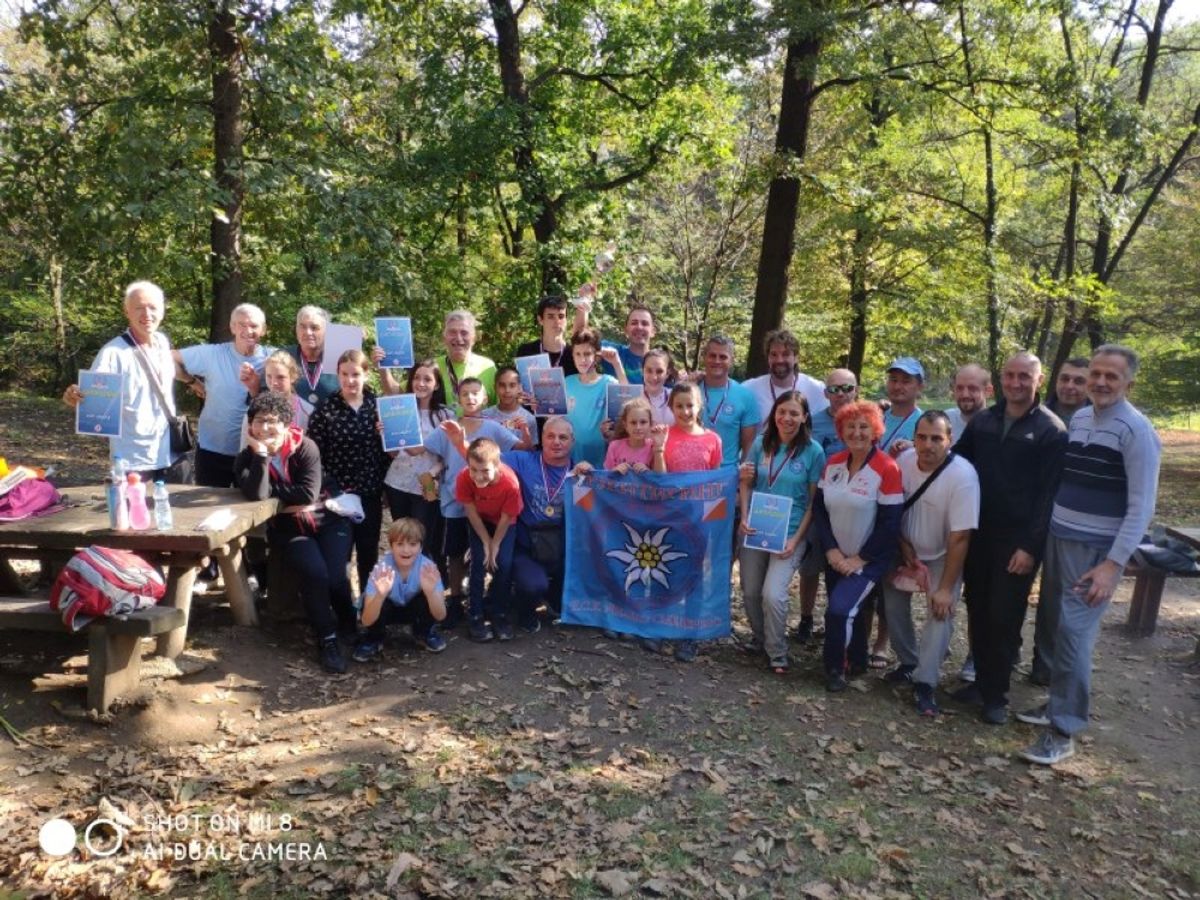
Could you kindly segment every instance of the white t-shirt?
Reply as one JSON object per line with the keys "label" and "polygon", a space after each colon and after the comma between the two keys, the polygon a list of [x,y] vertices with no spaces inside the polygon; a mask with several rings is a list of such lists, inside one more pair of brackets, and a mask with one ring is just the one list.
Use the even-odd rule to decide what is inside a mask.
{"label": "white t-shirt", "polygon": [[778,387],[773,385],[770,373],[742,382],[744,388],[750,390],[758,404],[760,417],[764,428],[776,397],[789,390],[796,390],[803,393],[809,405],[810,414],[814,414],[820,410],[829,406],[824,383],[804,373],[796,373],[792,386]]}
{"label": "white t-shirt", "polygon": [[[904,513],[901,525],[901,535],[912,544],[918,558],[927,562],[944,556],[950,532],[977,529],[979,520],[980,492],[978,478],[974,467],[964,459],[956,456],[946,468],[913,505]],[[919,470],[916,450],[911,448],[901,453],[897,460],[901,472],[905,499],[915,493],[931,474]]]}

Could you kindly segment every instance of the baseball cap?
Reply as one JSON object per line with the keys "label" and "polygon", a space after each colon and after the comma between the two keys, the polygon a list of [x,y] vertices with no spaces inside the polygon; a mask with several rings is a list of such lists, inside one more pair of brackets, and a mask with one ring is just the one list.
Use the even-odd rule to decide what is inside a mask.
{"label": "baseball cap", "polygon": [[925,371],[921,363],[915,358],[906,356],[897,358],[887,367],[887,371],[898,370],[918,378],[923,382],[925,379]]}

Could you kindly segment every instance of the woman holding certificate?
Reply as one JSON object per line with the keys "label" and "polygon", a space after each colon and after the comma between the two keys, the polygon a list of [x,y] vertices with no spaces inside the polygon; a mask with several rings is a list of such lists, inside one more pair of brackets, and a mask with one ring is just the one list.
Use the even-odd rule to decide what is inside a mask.
{"label": "woman holding certificate", "polygon": [[319,447],[323,469],[335,478],[341,490],[359,496],[365,518],[353,525],[359,586],[365,586],[378,559],[382,518],[383,479],[390,460],[384,452],[377,428],[378,416],[375,394],[366,384],[370,364],[363,351],[351,349],[344,352],[338,360],[337,371],[339,391],[320,404],[309,419],[308,435]]}
{"label": "woman holding certificate", "polygon": [[[442,565],[443,522],[439,502],[439,481],[443,468],[442,459],[422,449],[418,455],[396,450],[383,481],[393,522],[406,517],[417,519],[424,527],[423,554]],[[440,372],[433,358],[417,361],[407,374],[407,392],[416,396],[423,445],[442,422],[455,417],[448,405]],[[386,369],[380,369],[385,394],[392,395],[400,393],[399,385]],[[383,355],[379,352],[376,361]]]}
{"label": "woman holding certificate", "polygon": [[802,392],[791,390],[779,394],[772,407],[764,433],[756,437],[740,470],[740,532],[745,537],[739,558],[743,602],[753,633],[752,652],[765,652],[771,669],[780,676],[788,671],[787,628],[790,579],[812,546],[805,539],[812,520],[812,500],[825,463],[825,454],[811,436],[811,419],[807,401]]}
{"label": "woman holding certificate", "polygon": [[904,501],[901,473],[895,461],[875,445],[884,432],[883,418],[877,403],[858,401],[842,407],[835,416],[835,429],[847,449],[833,455],[827,462],[814,498],[813,525],[826,559],[827,604],[824,655],[827,691],[845,691],[847,667],[851,676],[867,672],[867,648],[871,611],[867,598],[891,566],[898,551],[899,529]]}

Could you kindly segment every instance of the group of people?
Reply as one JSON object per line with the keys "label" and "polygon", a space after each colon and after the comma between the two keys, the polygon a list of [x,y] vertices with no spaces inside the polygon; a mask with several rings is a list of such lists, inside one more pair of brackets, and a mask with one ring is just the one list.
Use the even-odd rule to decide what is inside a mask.
{"label": "group of people", "polygon": [[[539,338],[517,348],[516,356],[543,354],[565,373],[569,412],[541,420],[532,414],[517,370],[475,353],[475,316],[461,309],[445,316],[441,352],[402,373],[380,368],[380,390],[416,396],[424,445],[385,453],[370,375],[383,356],[350,349],[325,370],[326,312],[308,305],[296,315],[296,345],[277,351],[263,346],[265,315],[247,303],[231,315],[232,341],[175,349],[159,330],[165,312],[162,291],[146,281],[129,286],[123,303],[130,329],[100,349],[92,368],[124,374],[123,436],[111,439],[111,452],[146,477],[240,489],[250,498],[278,497],[268,545],[299,575],[299,595],[318,639],[320,663],[331,672],[346,670],[339,639],[353,641],[355,661],[377,657],[389,623],[406,622],[427,650],[444,650],[442,629],[464,618],[472,641],[505,640],[540,629],[539,607],[556,618],[563,604],[565,489],[569,477],[592,471],[666,473],[739,466],[738,572],[754,651],[777,673],[787,672],[791,578],[799,571],[800,619],[794,637],[812,639],[819,582],[825,578],[823,667],[830,692],[883,661],[890,641],[898,663],[884,678],[911,686],[919,713],[937,716],[936,690],[961,596],[965,599],[973,680],[953,697],[979,706],[983,722],[1004,724],[1029,592],[1042,567],[1032,678],[1050,689],[1046,704],[1016,716],[1045,728],[1025,757],[1051,764],[1073,753],[1073,737],[1087,725],[1092,656],[1101,616],[1154,510],[1160,447],[1152,426],[1127,400],[1139,363],[1131,349],[1109,344],[1061,368],[1051,403],[1038,401],[1044,373],[1036,355],[1020,351],[1005,362],[999,380],[1002,398],[989,407],[993,376],[975,363],[955,373],[953,409],[920,409],[927,374],[918,359],[900,356],[886,370],[887,405],[860,399],[854,372],[834,368],[823,381],[799,371],[796,336],[781,328],[765,338],[768,373],[741,383],[733,380],[734,343],[716,334],[703,346],[703,370],[686,376],[655,343],[655,316],[644,306],[629,310],[623,342],[607,342],[589,325],[590,297],[577,298],[569,336],[567,299],[545,296],[536,308]],[[754,492],[790,497],[791,511],[783,552],[752,549],[749,509]],[[194,462],[170,449],[168,423],[175,414],[172,380],[183,381],[204,398]],[[609,421],[606,387],[614,381],[644,387]],[[925,597],[924,627],[918,639],[912,617],[914,593]],[[695,641],[674,642],[677,660],[695,659]],[[379,550],[385,501],[391,518],[382,559]],[[347,569],[353,557],[361,592],[353,598]],[[82,396],[72,384],[63,400],[76,405]]]}

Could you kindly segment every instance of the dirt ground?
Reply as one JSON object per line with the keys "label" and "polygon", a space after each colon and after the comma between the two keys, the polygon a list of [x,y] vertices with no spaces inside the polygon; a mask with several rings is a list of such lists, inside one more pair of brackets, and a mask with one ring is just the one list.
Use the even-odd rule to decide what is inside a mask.
{"label": "dirt ground", "polygon": [[[1106,618],[1097,656],[1092,725],[1076,757],[1052,769],[1030,768],[1014,755],[1036,734],[1029,725],[987,726],[946,698],[938,721],[919,720],[907,695],[871,674],[841,696],[824,693],[817,646],[794,645],[795,665],[784,678],[770,674],[730,641],[711,644],[690,667],[587,630],[556,627],[505,644],[475,645],[455,631],[445,653],[431,656],[397,632],[379,663],[353,666],[346,676],[324,676],[300,625],[236,628],[220,595],[197,599],[182,674],[163,669],[102,722],[81,713],[83,643],[67,636],[0,633],[0,713],[26,740],[0,742],[0,896],[393,897],[661,896],[690,897],[1200,896],[1200,669],[1192,655],[1200,628],[1200,580],[1169,580],[1156,635],[1133,641],[1122,632],[1132,581],[1127,579]],[[103,454],[79,447],[57,406],[0,396],[0,452],[12,461],[58,464],[64,484],[95,479]],[[1200,523],[1200,434],[1169,433],[1159,513],[1172,522]],[[38,849],[39,826],[55,817],[71,821],[81,837],[76,852],[56,859]],[[961,623],[942,683],[951,690],[965,650]],[[1018,677],[1012,702],[1018,710],[1039,700],[1039,690]],[[746,627],[735,601],[735,631]]]}

